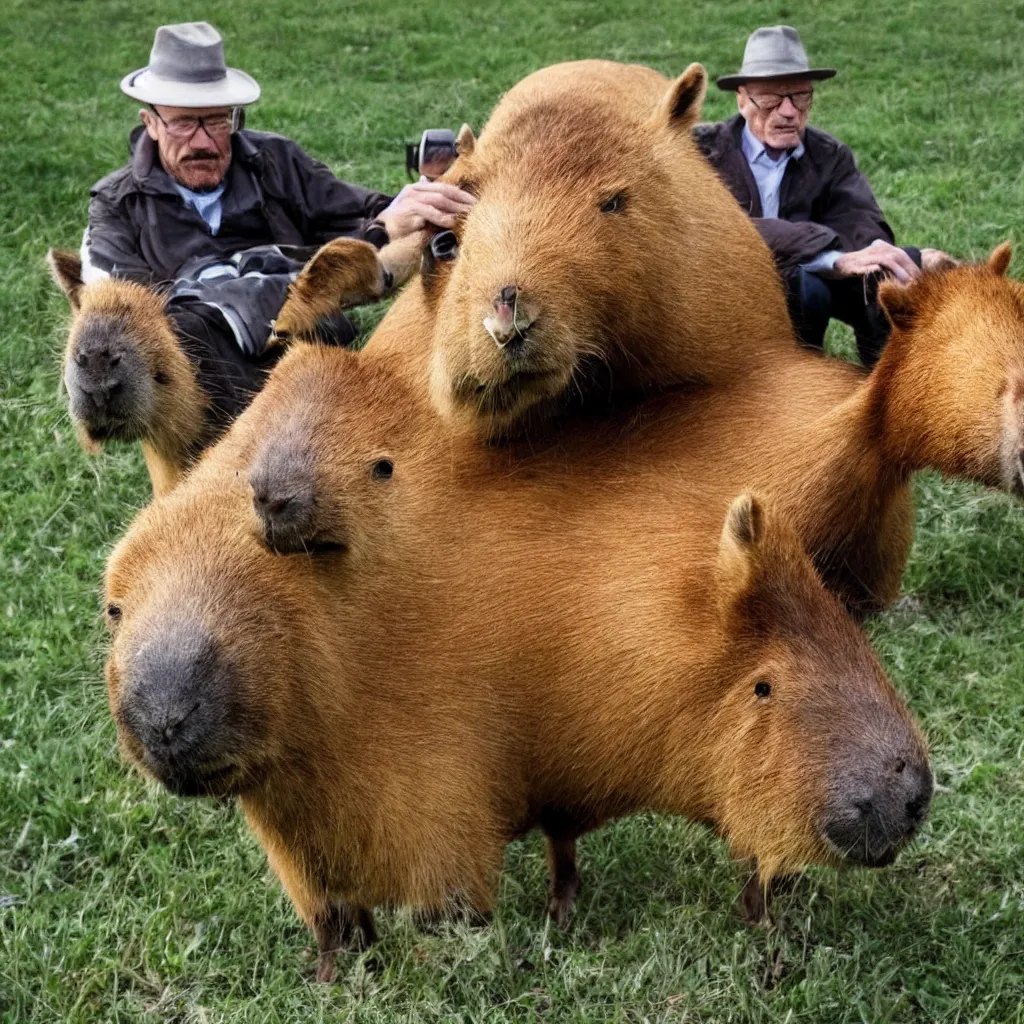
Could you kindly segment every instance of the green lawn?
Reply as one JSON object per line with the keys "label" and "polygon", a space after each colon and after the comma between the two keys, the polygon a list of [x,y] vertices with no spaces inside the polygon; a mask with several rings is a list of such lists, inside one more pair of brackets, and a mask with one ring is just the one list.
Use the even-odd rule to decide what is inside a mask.
{"label": "green lawn", "polygon": [[[149,492],[141,457],[131,448],[88,459],[77,447],[57,388],[65,306],[46,276],[42,256],[48,244],[78,246],[89,185],[122,162],[135,108],[117,92],[118,77],[145,62],[156,23],[206,17],[226,33],[229,61],[254,73],[266,92],[248,123],[292,135],[351,181],[394,190],[402,181],[402,143],[429,125],[481,124],[502,90],[545,63],[588,55],[648,63],[671,75],[698,58],[716,75],[737,67],[745,35],[759,23],[789,22],[801,29],[814,61],[842,69],[820,92],[813,120],[853,145],[901,240],[977,258],[1018,230],[1024,202],[1024,3],[862,2],[614,2],[334,3],[3,0],[0,143],[0,1021],[636,1020],[721,1021],[1024,1021],[1024,596],[1024,512],[1004,497],[926,477],[919,482],[919,534],[899,607],[870,627],[885,664],[929,732],[940,789],[930,823],[913,849],[885,873],[809,871],[783,905],[784,923],[772,933],[747,931],[734,906],[744,877],[715,839],[681,821],[645,817],[619,823],[582,842],[585,887],[573,930],[559,935],[545,923],[543,856],[536,837],[511,847],[494,925],[423,935],[405,915],[382,915],[382,942],[368,954],[342,957],[337,984],[311,985],[312,946],[232,806],[175,800],[141,782],[118,759],[102,681],[103,646],[98,589],[105,555]],[[708,117],[730,113],[729,96],[710,96]]]}

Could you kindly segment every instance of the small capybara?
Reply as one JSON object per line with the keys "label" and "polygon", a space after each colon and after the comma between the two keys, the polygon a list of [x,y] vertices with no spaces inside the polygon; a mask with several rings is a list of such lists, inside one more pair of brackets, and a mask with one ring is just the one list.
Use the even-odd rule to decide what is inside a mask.
{"label": "small capybara", "polygon": [[694,63],[673,83],[646,67],[602,61],[583,61],[552,66],[529,76],[504,95],[477,141],[464,129],[459,140],[459,156],[444,178],[477,195],[478,202],[455,231],[443,233],[425,253],[422,277],[426,296],[437,311],[430,388],[440,411],[476,418],[487,435],[515,434],[560,408],[570,396],[629,392],[688,382],[721,383],[767,371],[777,353],[796,346],[783,292],[771,255],[753,226],[694,145],[689,132],[699,117],[706,84],[704,68]]}
{"label": "small capybara", "polygon": [[[64,359],[64,382],[69,398],[70,413],[82,445],[93,454],[106,441],[140,441],[155,494],[160,495],[174,487],[204,449],[213,443],[259,390],[288,339],[286,331],[275,332],[260,360],[220,358],[199,340],[177,335],[167,313],[166,300],[161,291],[125,280],[107,279],[84,285],[80,256],[68,251],[50,250],[47,257],[53,278],[67,297],[73,314]],[[308,287],[315,287],[319,303],[305,303],[314,317],[301,327],[307,338],[315,333],[319,306],[327,306],[324,312],[377,300],[413,271],[408,250],[414,246],[417,256],[425,240],[420,236],[386,247],[380,254],[367,242],[343,238],[318,251],[320,269],[304,276]],[[332,289],[327,297],[320,279],[330,265]]]}
{"label": "small capybara", "polygon": [[244,415],[179,488],[142,512],[109,561],[106,582],[109,698],[125,756],[177,794],[235,794],[276,872],[321,946],[320,978],[329,978],[336,946],[357,927],[372,935],[371,910],[382,905],[490,910],[506,843],[536,826],[547,833],[553,874],[552,914],[564,921],[578,887],[573,841],[604,821],[646,808],[690,817],[716,828],[738,856],[757,859],[757,887],[811,863],[887,865],[926,815],[932,784],[924,740],[859,630],[823,586],[785,518],[750,494],[737,498],[719,519],[715,538],[687,526],[707,519],[700,489],[663,488],[665,465],[637,463],[600,419],[589,459],[568,457],[557,444],[524,463],[438,418],[424,392],[380,356],[296,344]]}

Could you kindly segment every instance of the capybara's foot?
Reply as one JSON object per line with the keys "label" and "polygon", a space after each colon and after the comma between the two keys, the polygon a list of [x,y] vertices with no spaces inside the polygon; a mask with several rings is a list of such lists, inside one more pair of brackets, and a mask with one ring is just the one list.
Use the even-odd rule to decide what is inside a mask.
{"label": "capybara's foot", "polygon": [[289,289],[287,298],[274,322],[269,345],[281,344],[297,338],[315,338],[319,321],[344,308],[377,301],[393,287],[393,276],[380,260],[374,247],[367,242],[349,238],[338,238],[322,246],[307,263]]}
{"label": "capybara's foot", "polygon": [[742,890],[741,899],[745,921],[752,927],[772,927],[775,923],[771,913],[771,902],[774,897],[789,890],[792,886],[793,878],[785,877],[774,878],[768,883],[763,882],[760,874],[756,869]]}
{"label": "capybara's foot", "polygon": [[556,926],[562,930],[566,929],[573,915],[581,883],[580,875],[574,870],[572,876],[560,879],[554,884],[551,898],[549,904],[549,913]]}
{"label": "capybara's foot", "polygon": [[576,845],[574,839],[556,839],[548,836],[548,859],[551,889],[551,897],[549,903],[549,913],[557,927],[564,930],[571,919],[581,884],[581,879],[576,866]]}
{"label": "capybara's foot", "polygon": [[318,942],[318,960],[315,979],[319,983],[328,983],[333,979],[337,954],[353,947],[359,950],[366,949],[376,941],[375,924],[371,910],[361,907],[354,907],[341,903],[331,905],[315,923],[313,930]]}

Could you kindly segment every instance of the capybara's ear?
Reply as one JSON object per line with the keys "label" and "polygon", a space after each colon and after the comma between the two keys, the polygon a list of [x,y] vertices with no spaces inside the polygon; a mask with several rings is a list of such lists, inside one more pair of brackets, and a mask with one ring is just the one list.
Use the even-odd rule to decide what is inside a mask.
{"label": "capybara's ear", "polygon": [[73,311],[77,311],[80,306],[80,292],[83,286],[82,275],[82,264],[80,256],[75,252],[50,248],[47,253],[46,259],[52,276],[56,283],[66,295]]}
{"label": "capybara's ear", "polygon": [[465,122],[460,129],[456,139],[456,152],[459,157],[463,157],[471,155],[475,148],[476,141],[475,136],[469,124]]}
{"label": "capybara's ear", "polygon": [[988,267],[993,273],[999,276],[1005,276],[1012,258],[1012,245],[1010,241],[1004,241],[993,250],[989,256],[987,262]]}
{"label": "capybara's ear", "polygon": [[658,109],[658,119],[672,128],[689,133],[691,129],[700,119],[707,86],[707,74],[705,69],[700,63],[692,63],[675,81],[665,95]]}
{"label": "capybara's ear", "polygon": [[758,560],[758,553],[765,537],[765,511],[762,502],[753,494],[745,492],[733,500],[728,510],[720,539],[718,558],[719,602],[723,611],[731,606],[736,597],[747,591]]}
{"label": "capybara's ear", "polygon": [[887,279],[880,284],[877,295],[877,300],[894,328],[906,331],[912,328],[917,317],[919,300],[918,291],[915,287],[901,284],[892,279]]}

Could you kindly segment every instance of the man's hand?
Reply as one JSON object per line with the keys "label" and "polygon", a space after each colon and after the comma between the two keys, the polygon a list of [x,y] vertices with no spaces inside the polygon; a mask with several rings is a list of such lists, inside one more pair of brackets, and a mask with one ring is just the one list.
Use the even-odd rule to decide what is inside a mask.
{"label": "man's hand", "polygon": [[442,229],[449,229],[455,226],[457,216],[467,214],[476,201],[476,197],[450,184],[440,182],[420,181],[405,186],[388,207],[378,217],[388,232],[389,240],[393,242],[413,232],[419,231],[429,224]]}
{"label": "man's hand", "polygon": [[900,248],[884,241],[877,240],[869,246],[861,250],[845,253],[834,264],[834,273],[840,277],[862,276],[880,271],[891,273],[900,283],[907,283],[919,274],[920,270],[910,257]]}

